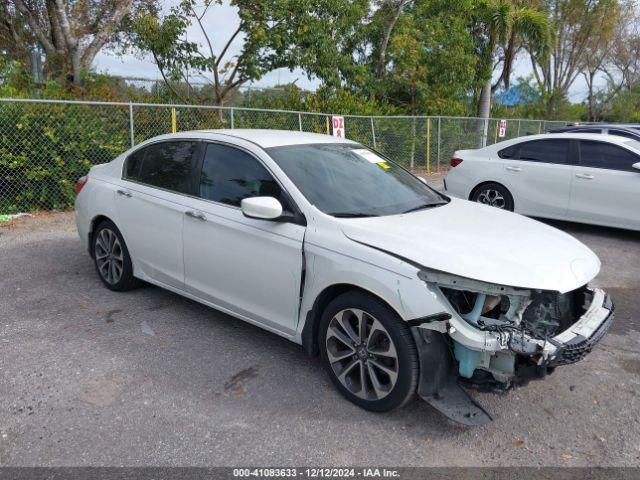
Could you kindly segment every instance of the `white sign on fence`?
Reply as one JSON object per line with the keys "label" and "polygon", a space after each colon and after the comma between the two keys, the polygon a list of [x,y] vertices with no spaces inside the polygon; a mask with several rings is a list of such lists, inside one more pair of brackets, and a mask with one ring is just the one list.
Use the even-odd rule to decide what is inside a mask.
{"label": "white sign on fence", "polygon": [[335,137],[345,138],[345,125],[343,116],[332,116],[332,135]]}
{"label": "white sign on fence", "polygon": [[504,138],[506,134],[506,129],[507,123],[505,119],[501,119],[499,123],[499,128],[498,135],[500,138]]}

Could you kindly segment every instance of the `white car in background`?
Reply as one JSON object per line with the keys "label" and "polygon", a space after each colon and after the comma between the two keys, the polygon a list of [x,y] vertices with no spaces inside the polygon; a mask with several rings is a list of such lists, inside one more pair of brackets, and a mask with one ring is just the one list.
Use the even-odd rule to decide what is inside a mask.
{"label": "white car in background", "polygon": [[640,142],[620,136],[583,133],[529,135],[479,149],[456,151],[451,161],[451,168],[445,177],[445,192],[454,196],[535,217],[565,220],[636,230],[640,230]]}
{"label": "white car in background", "polygon": [[[376,411],[393,410],[417,394],[449,417],[464,424],[483,424],[492,418],[459,387],[459,378],[472,386],[506,389],[549,374],[556,367],[581,360],[603,336],[613,321],[613,305],[604,291],[587,286],[600,270],[600,262],[593,252],[569,235],[534,220],[481,205],[450,198],[434,190],[397,165],[354,141],[316,134],[267,130],[192,131],[152,138],[126,152],[108,164],[96,166],[79,183],[75,209],[79,236],[92,258],[102,284],[114,291],[131,290],[141,279],[210,306],[303,345],[309,354],[319,354],[331,381],[346,398],[364,408]],[[224,362],[211,368],[225,369]]]}

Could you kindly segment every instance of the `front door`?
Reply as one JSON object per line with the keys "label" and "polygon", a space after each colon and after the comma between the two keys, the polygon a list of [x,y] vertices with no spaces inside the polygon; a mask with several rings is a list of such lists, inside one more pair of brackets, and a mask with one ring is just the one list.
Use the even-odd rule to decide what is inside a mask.
{"label": "front door", "polygon": [[580,144],[578,164],[574,167],[569,212],[570,219],[584,222],[640,229],[640,171],[634,170],[631,165],[640,161],[640,156],[620,146],[605,142],[586,140],[580,140]]}
{"label": "front door", "polygon": [[244,150],[224,144],[207,143],[203,160],[199,189],[200,200],[193,200],[194,209],[185,216],[183,235],[186,291],[223,309],[281,333],[293,334],[297,325],[302,267],[302,250],[305,227],[295,223],[261,220],[244,217],[239,202],[244,198],[259,196],[272,196],[280,200],[285,211],[291,208],[280,187],[272,175],[258,159]]}

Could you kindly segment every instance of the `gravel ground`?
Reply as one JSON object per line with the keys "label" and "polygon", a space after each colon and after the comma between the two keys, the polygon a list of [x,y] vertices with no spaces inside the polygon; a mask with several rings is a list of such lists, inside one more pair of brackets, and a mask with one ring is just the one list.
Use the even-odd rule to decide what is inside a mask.
{"label": "gravel ground", "polygon": [[577,236],[599,254],[604,268],[595,283],[611,292],[617,307],[617,322],[598,348],[581,363],[560,368],[549,378],[503,395],[473,394],[495,417],[495,422],[480,428],[464,428],[450,422],[419,399],[388,415],[366,412],[345,401],[331,386],[317,359],[306,358],[300,347],[281,338],[151,285],[120,295],[102,287],[90,259],[79,243],[71,214],[63,213],[16,220],[9,226],[0,227],[0,465],[201,465],[243,465],[510,466],[514,465],[547,466],[640,466],[640,355],[638,315],[640,279],[640,233],[554,222],[556,226]]}

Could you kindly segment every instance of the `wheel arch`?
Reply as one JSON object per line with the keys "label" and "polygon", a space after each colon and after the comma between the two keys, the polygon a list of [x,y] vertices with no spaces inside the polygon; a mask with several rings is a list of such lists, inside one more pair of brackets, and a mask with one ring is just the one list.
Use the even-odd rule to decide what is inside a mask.
{"label": "wheel arch", "polygon": [[91,219],[88,234],[88,248],[91,258],[93,258],[94,254],[92,246],[92,242],[95,229],[101,222],[106,220],[111,222],[115,225],[113,219],[103,214],[98,214]]}
{"label": "wheel arch", "polygon": [[305,319],[305,324],[301,333],[301,341],[304,351],[310,356],[318,356],[319,352],[318,343],[320,319],[326,307],[334,298],[345,293],[353,291],[360,292],[371,296],[382,302],[402,318],[399,312],[382,296],[372,291],[357,285],[349,283],[338,283],[329,286],[322,290],[316,297],[312,307],[307,313]]}

